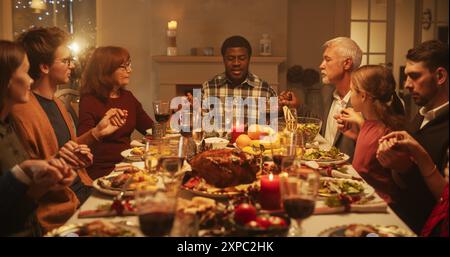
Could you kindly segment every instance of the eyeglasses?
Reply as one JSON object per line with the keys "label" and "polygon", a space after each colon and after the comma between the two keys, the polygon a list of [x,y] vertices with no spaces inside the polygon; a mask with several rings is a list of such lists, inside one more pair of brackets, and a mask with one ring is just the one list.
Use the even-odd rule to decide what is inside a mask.
{"label": "eyeglasses", "polygon": [[72,57],[68,57],[60,60],[56,59],[55,61],[58,61],[68,66],[69,66],[75,62],[73,61],[75,61],[73,57],[71,56]]}
{"label": "eyeglasses", "polygon": [[128,72],[131,72],[131,62],[127,62],[127,63],[120,65],[119,68],[121,68]]}

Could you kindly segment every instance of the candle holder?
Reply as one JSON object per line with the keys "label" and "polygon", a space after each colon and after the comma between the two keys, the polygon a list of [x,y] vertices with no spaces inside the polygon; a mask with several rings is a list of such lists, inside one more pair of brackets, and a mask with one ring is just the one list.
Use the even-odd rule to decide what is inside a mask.
{"label": "candle holder", "polygon": [[167,53],[168,56],[176,56],[177,54],[176,35],[177,22],[175,21],[171,21],[168,23],[168,27],[167,34],[166,32],[168,42]]}

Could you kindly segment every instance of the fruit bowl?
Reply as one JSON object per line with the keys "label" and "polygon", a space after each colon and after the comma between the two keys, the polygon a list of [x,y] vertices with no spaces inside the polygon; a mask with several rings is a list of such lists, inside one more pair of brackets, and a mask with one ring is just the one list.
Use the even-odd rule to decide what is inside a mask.
{"label": "fruit bowl", "polygon": [[279,213],[270,215],[266,214],[261,214],[257,216],[256,220],[251,221],[244,225],[241,224],[234,221],[232,223],[235,230],[236,236],[244,236],[283,237],[287,236],[290,226],[290,220],[288,216],[284,214],[277,214]]}

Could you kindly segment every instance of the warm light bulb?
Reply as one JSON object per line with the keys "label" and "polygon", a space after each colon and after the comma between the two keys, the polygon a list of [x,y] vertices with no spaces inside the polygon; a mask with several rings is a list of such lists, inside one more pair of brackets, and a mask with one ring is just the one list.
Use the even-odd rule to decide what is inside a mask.
{"label": "warm light bulb", "polygon": [[68,46],[71,51],[72,51],[74,55],[77,55],[80,51],[80,47],[78,43],[76,42],[71,43],[69,46]]}

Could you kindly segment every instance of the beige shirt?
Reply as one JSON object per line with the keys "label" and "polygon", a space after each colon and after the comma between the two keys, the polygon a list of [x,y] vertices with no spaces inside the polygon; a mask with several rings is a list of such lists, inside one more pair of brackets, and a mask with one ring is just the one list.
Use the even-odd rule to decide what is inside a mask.
{"label": "beige shirt", "polygon": [[420,127],[421,130],[425,125],[431,121],[442,112],[445,108],[445,107],[449,105],[449,103],[448,101],[442,105],[435,108],[431,110],[427,111],[425,107],[420,108],[419,110],[419,114],[423,116],[424,116],[424,118]]}
{"label": "beige shirt", "polygon": [[333,101],[331,105],[327,120],[326,128],[325,133],[325,139],[331,144],[333,144],[337,133],[337,123],[335,119],[334,118],[335,115],[340,114],[343,109],[345,109],[350,99],[351,94],[351,90],[341,99],[336,90],[333,93]]}

